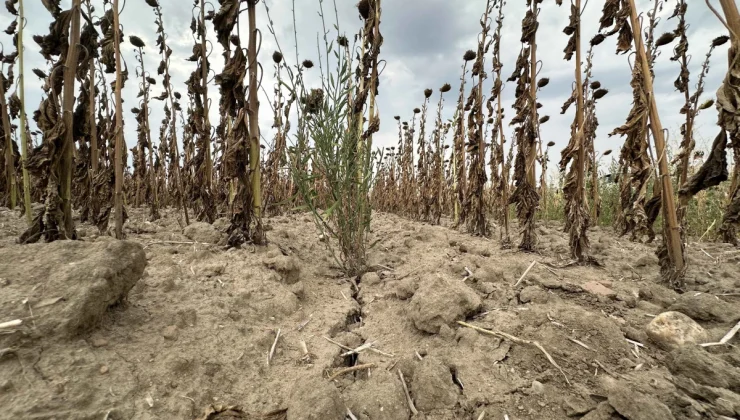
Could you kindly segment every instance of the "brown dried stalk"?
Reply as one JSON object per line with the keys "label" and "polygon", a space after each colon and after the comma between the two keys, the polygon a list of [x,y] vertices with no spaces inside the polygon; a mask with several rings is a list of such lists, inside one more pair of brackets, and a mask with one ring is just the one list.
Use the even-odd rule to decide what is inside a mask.
{"label": "brown dried stalk", "polygon": [[259,115],[259,105],[258,92],[259,86],[257,57],[259,52],[257,41],[258,35],[262,38],[256,25],[256,5],[259,0],[247,0],[247,6],[249,33],[249,40],[247,53],[248,59],[247,66],[249,74],[248,91],[248,107],[247,111],[249,124],[249,163],[251,187],[251,201],[254,229],[252,235],[253,241],[258,244],[264,244],[266,240],[262,224],[262,205],[261,182],[260,153],[260,132],[258,119]]}
{"label": "brown dried stalk", "polygon": [[[685,270],[685,265],[683,245],[681,240],[674,197],[673,187],[671,181],[663,129],[658,112],[653,89],[652,80],[650,76],[650,65],[640,31],[634,31],[634,43],[639,62],[636,66],[641,65],[643,74],[648,76],[643,78],[643,87],[645,92],[649,94],[649,107],[650,127],[653,137],[657,154],[658,166],[661,179],[664,223],[663,236],[663,243],[658,252],[661,268],[661,274],[664,280],[676,289],[682,289]],[[639,21],[633,0],[629,0],[624,6],[629,9],[632,27],[639,27]]]}
{"label": "brown dried stalk", "polygon": [[567,147],[562,152],[562,158],[560,164],[562,172],[570,162],[570,169],[566,177],[563,192],[566,200],[565,209],[565,231],[569,233],[569,241],[572,258],[582,263],[591,260],[588,255],[589,245],[587,235],[590,219],[585,193],[585,168],[586,164],[585,119],[584,91],[583,87],[581,63],[581,0],[576,0],[571,5],[570,23],[563,32],[570,33],[571,37],[566,50],[566,60],[570,59],[575,51],[575,81],[576,113],[574,123],[574,132]]}
{"label": "brown dried stalk", "polygon": [[535,1],[528,1],[530,8],[527,12],[522,23],[522,34],[521,41],[529,46],[523,46],[516,64],[515,70],[509,80],[517,81],[514,108],[518,114],[510,121],[510,125],[519,124],[514,133],[517,146],[517,154],[514,166],[514,176],[515,188],[509,202],[515,205],[522,232],[522,240],[518,249],[528,252],[534,252],[537,242],[537,236],[535,228],[535,216],[540,198],[536,189],[535,164],[537,152],[537,128],[538,118],[536,96],[536,33],[538,25],[537,18],[539,7]]}
{"label": "brown dried stalk", "polygon": [[418,153],[417,172],[417,184],[419,188],[419,201],[418,216],[420,220],[428,222],[431,217],[431,213],[429,167],[427,152],[426,136],[426,121],[429,99],[433,92],[433,89],[425,89],[424,94],[424,99],[421,111],[421,117],[419,127],[418,144],[417,155]]}
{"label": "brown dried stalk", "polygon": [[465,103],[465,83],[467,72],[467,63],[472,60],[476,59],[476,53],[469,49],[463,56],[464,62],[462,68],[462,72],[457,107],[453,123],[455,128],[454,135],[452,156],[453,182],[453,188],[455,196],[454,205],[454,217],[453,222],[455,226],[465,222],[466,213],[463,206],[465,198],[466,185],[465,130],[464,118],[466,109]]}
{"label": "brown dried stalk", "polygon": [[[9,90],[10,84],[6,78],[2,70],[4,58],[0,62],[0,125],[2,137],[0,144],[3,149],[4,167],[5,189],[0,196],[4,195],[5,199],[5,203],[11,210],[15,209],[17,195],[17,191],[15,171],[15,159],[13,151],[17,148],[11,137],[11,127],[8,104],[6,98],[6,94]],[[12,79],[12,64],[9,70]]]}
{"label": "brown dried stalk", "polygon": [[120,33],[119,12],[119,0],[113,0],[113,42],[115,53],[115,69],[116,73],[115,90],[115,101],[116,105],[115,116],[116,125],[115,138],[115,150],[114,154],[115,164],[115,190],[114,194],[115,206],[115,235],[117,239],[123,239],[123,171],[124,159],[123,154],[126,149],[123,134],[122,102],[121,93],[123,86],[123,79],[121,62],[120,43],[123,35]]}
{"label": "brown dried stalk", "polygon": [[484,66],[484,58],[494,40],[489,35],[491,21],[489,17],[494,10],[490,0],[487,0],[485,10],[480,19],[481,29],[475,63],[473,64],[472,75],[478,78],[472,89],[467,103],[471,105],[468,115],[468,134],[467,153],[470,158],[470,162],[465,200],[463,203],[462,220],[466,222],[468,232],[479,236],[490,236],[490,227],[487,217],[487,210],[484,199],[484,187],[487,181],[487,177],[485,169],[485,149],[483,103],[483,83],[487,76]]}
{"label": "brown dried stalk", "polygon": [[157,0],[148,0],[147,3],[154,8],[156,18],[155,23],[157,27],[157,44],[161,58],[157,73],[163,77],[163,85],[164,91],[158,96],[152,98],[162,101],[166,101],[164,108],[165,117],[163,121],[163,126],[160,132],[160,150],[164,149],[165,155],[169,163],[169,175],[168,179],[172,184],[177,206],[183,212],[186,226],[190,224],[188,211],[184,201],[185,197],[184,181],[181,172],[180,163],[180,156],[177,138],[177,121],[175,113],[182,108],[179,102],[180,94],[173,91],[170,74],[170,57],[173,51],[167,44],[167,36],[165,31],[162,10]]}
{"label": "brown dried stalk", "polygon": [[494,189],[494,211],[498,210],[503,228],[500,232],[500,240],[503,248],[508,248],[512,245],[509,230],[509,181],[510,159],[505,159],[504,150],[506,141],[503,126],[502,94],[503,80],[501,74],[503,66],[501,60],[501,33],[504,19],[503,8],[504,2],[500,1],[498,5],[498,14],[496,20],[496,30],[493,37],[493,68],[496,75],[488,104],[490,118],[492,114],[492,101],[496,100],[496,118],[493,125],[491,155],[492,188]]}
{"label": "brown dried stalk", "polygon": [[430,223],[437,225],[440,223],[441,216],[444,210],[445,177],[444,150],[443,140],[445,133],[445,125],[442,119],[442,112],[444,100],[442,96],[452,88],[449,84],[444,84],[439,90],[440,93],[437,108],[437,112],[435,122],[435,127],[433,135],[435,148],[432,166],[432,173],[430,179],[430,195],[429,199],[432,201],[430,219]]}
{"label": "brown dried stalk", "polygon": [[[20,236],[20,243],[30,243],[38,241],[42,236],[47,242],[74,237],[74,231],[67,229],[71,223],[71,186],[66,183],[68,178],[71,185],[72,166],[71,155],[74,146],[67,141],[71,135],[74,93],[74,79],[77,62],[77,45],[79,41],[79,0],[75,0],[72,10],[63,13],[57,4],[43,4],[55,20],[50,24],[48,35],[34,37],[34,41],[40,46],[42,55],[49,61],[55,61],[48,75],[39,70],[34,72],[37,76],[47,78],[43,89],[48,96],[42,100],[38,112],[34,114],[34,119],[43,135],[43,143],[34,149],[26,164],[30,173],[38,178],[38,188],[45,190],[44,209],[34,216],[33,224]],[[66,196],[69,207],[69,223],[65,218],[66,214],[63,197]],[[72,20],[76,21],[76,31],[72,31]],[[64,89],[64,103],[59,102]]]}
{"label": "brown dried stalk", "polygon": [[207,81],[207,77],[210,66],[208,58],[206,41],[205,8],[204,0],[201,0],[197,8],[197,19],[194,14],[191,23],[191,31],[194,39],[193,54],[187,61],[196,62],[196,67],[186,82],[191,103],[188,112],[188,122],[187,127],[189,136],[185,153],[185,167],[188,173],[185,179],[189,180],[188,197],[190,201],[194,205],[197,219],[211,223],[216,220],[216,207],[212,188],[213,182],[213,169],[211,153],[211,127],[209,117],[209,107]]}
{"label": "brown dried stalk", "polygon": [[276,81],[274,88],[274,101],[272,106],[274,115],[272,128],[276,129],[275,135],[273,139],[273,147],[269,154],[265,167],[265,179],[264,198],[265,210],[269,209],[272,215],[280,214],[286,207],[286,202],[290,195],[289,176],[284,172],[287,165],[287,145],[286,141],[290,127],[289,115],[294,98],[289,99],[286,103],[283,93],[281,71],[282,54],[276,51],[273,55],[273,60],[275,69],[274,74]]}

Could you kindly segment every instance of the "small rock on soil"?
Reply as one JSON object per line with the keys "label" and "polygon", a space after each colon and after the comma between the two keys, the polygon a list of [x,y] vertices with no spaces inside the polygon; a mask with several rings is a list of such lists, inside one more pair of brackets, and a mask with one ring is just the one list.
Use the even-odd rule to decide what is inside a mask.
{"label": "small rock on soil", "polygon": [[699,344],[707,341],[708,337],[707,333],[705,329],[685,314],[673,311],[662,313],[654,318],[646,327],[646,332],[649,338],[663,349],[668,350],[690,343]]}

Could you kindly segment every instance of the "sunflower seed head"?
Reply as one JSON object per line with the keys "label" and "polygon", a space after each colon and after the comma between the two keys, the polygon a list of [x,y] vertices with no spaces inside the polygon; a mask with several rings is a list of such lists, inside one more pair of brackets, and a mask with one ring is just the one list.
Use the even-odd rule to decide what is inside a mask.
{"label": "sunflower seed head", "polygon": [[358,11],[362,17],[364,19],[368,19],[370,15],[370,4],[369,0],[360,0],[360,1],[357,5]]}
{"label": "sunflower seed head", "polygon": [[451,89],[451,85],[447,83],[446,83],[440,88],[440,92],[445,93],[450,91]]}
{"label": "sunflower seed head", "polygon": [[590,40],[590,44],[593,46],[596,46],[602,43],[606,38],[606,36],[602,34],[597,34]]}
{"label": "sunflower seed head", "polygon": [[282,53],[278,52],[280,51],[276,51],[272,53],[272,58],[274,62],[274,63],[278,64],[282,61],[283,57]]}
{"label": "sunflower seed head", "polygon": [[660,47],[671,43],[676,38],[676,34],[673,32],[666,32],[659,37],[656,42],[656,47]]}
{"label": "sunflower seed head", "polygon": [[429,98],[432,95],[433,91],[432,89],[425,89],[424,92],[425,98]]}
{"label": "sunflower seed head", "polygon": [[600,99],[604,97],[609,91],[609,90],[604,88],[600,88],[594,92],[593,97],[596,99]]}
{"label": "sunflower seed head", "polygon": [[145,44],[142,39],[134,35],[131,35],[129,38],[130,43],[136,47],[139,48],[144,48],[145,46]]}
{"label": "sunflower seed head", "polygon": [[717,47],[725,44],[730,38],[726,35],[723,35],[713,39],[712,44],[711,42],[712,47]]}
{"label": "sunflower seed head", "polygon": [[467,50],[464,55],[463,57],[464,61],[471,61],[475,59],[476,57],[476,53],[472,50]]}
{"label": "sunflower seed head", "polygon": [[308,60],[304,60],[302,64],[304,68],[310,69],[314,67],[314,63],[310,60],[306,59]]}
{"label": "sunflower seed head", "polygon": [[700,105],[699,109],[704,110],[710,108],[713,104],[714,106],[714,101],[713,99],[709,99]]}

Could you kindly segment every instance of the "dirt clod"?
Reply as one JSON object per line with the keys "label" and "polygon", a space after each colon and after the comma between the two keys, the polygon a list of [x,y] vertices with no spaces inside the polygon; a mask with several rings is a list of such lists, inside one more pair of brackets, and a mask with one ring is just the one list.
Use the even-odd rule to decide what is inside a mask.
{"label": "dirt clod", "polygon": [[375,370],[368,379],[355,381],[348,390],[348,405],[352,412],[361,420],[386,420],[407,419],[410,413],[404,396],[404,392],[398,376],[383,369]]}
{"label": "dirt clod", "polygon": [[162,334],[165,339],[174,341],[177,340],[178,336],[178,329],[176,325],[170,325],[164,329]]}
{"label": "dirt clod", "polygon": [[[58,241],[53,243],[4,248],[0,254],[0,277],[13,279],[12,283],[4,288],[0,298],[0,319],[7,320],[26,318],[30,315],[29,307],[38,306],[33,312],[36,322],[27,324],[46,336],[66,335],[71,336],[87,331],[98,325],[109,307],[122,301],[141,277],[147,264],[142,246],[136,242],[123,241],[88,243],[76,241]],[[9,336],[0,336],[0,348],[5,347],[3,338]],[[38,282],[42,278],[44,287],[38,287]],[[15,334],[8,339],[19,338]],[[39,258],[28,259],[32,255]]]}
{"label": "dirt clod", "polygon": [[282,255],[276,255],[265,261],[265,265],[269,268],[274,270],[279,274],[282,281],[287,284],[294,284],[300,280],[300,263],[296,258]]}
{"label": "dirt clod", "polygon": [[679,297],[669,310],[683,313],[694,319],[699,321],[720,322],[724,323],[729,322],[736,322],[740,317],[740,307],[724,301],[717,297],[704,293],[690,292],[686,292]]}
{"label": "dirt clod", "polygon": [[519,294],[519,299],[521,303],[527,303],[531,302],[533,303],[542,304],[547,303],[549,297],[547,293],[538,286],[528,286],[523,289]]}
{"label": "dirt clod", "polygon": [[288,402],[287,420],[344,420],[346,409],[335,386],[326,380],[317,376],[307,376],[293,385]]}
{"label": "dirt clod", "polygon": [[411,300],[408,313],[416,328],[429,333],[438,333],[442,325],[448,325],[477,311],[481,306],[482,302],[479,296],[466,285],[459,281],[455,281],[439,276],[423,280],[423,281]]}
{"label": "dirt clod", "polygon": [[210,224],[203,222],[194,222],[184,228],[183,233],[186,237],[194,241],[204,243],[217,244],[222,239],[223,235],[217,228]]}
{"label": "dirt clod", "polygon": [[667,360],[667,364],[671,372],[677,375],[683,375],[694,380],[698,383],[714,387],[723,388],[727,388],[735,392],[740,392],[740,369],[709,353],[699,346],[693,345],[684,345],[672,351]]}
{"label": "dirt clod", "polygon": [[449,367],[443,364],[440,360],[432,356],[423,359],[414,371],[411,390],[417,408],[421,411],[427,412],[453,405],[457,400],[458,392],[456,387],[452,380],[452,375]]}
{"label": "dirt clod", "polygon": [[609,404],[622,416],[630,420],[670,420],[675,418],[667,406],[653,397],[630,389],[629,385],[621,383],[610,392],[608,399]]}

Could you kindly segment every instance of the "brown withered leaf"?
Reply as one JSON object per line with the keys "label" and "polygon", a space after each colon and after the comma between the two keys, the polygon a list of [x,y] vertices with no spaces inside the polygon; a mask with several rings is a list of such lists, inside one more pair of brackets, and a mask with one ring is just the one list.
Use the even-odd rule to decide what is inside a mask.
{"label": "brown withered leaf", "polygon": [[709,156],[698,171],[679,189],[678,193],[681,200],[686,201],[701,191],[715,186],[728,179],[728,165],[726,148],[728,140],[726,131],[721,129],[714,141]]}
{"label": "brown withered leaf", "polygon": [[536,34],[539,24],[536,17],[532,11],[533,10],[528,10],[522,22],[522,33],[520,41],[523,43],[532,43],[535,38]]}
{"label": "brown withered leaf", "polygon": [[600,19],[600,24],[599,31],[609,28],[613,26],[616,18],[620,9],[620,0],[606,0],[603,7],[602,12],[602,16]]}
{"label": "brown withered leaf", "polygon": [[18,12],[15,6],[18,2],[18,0],[6,0],[5,5],[9,13],[15,16],[18,16]]}
{"label": "brown withered leaf", "polygon": [[740,193],[736,192],[730,204],[725,211],[719,230],[719,232],[724,242],[729,243],[735,246],[739,244],[736,231],[739,223],[740,225]]}
{"label": "brown withered leaf", "polygon": [[16,31],[18,23],[17,19],[11,22],[11,23],[4,31],[5,33],[9,35],[13,35]]}
{"label": "brown withered leaf", "polygon": [[229,50],[229,39],[235,25],[239,10],[240,2],[236,0],[219,0],[220,8],[213,18],[213,24],[217,34],[218,41],[225,50]]}

